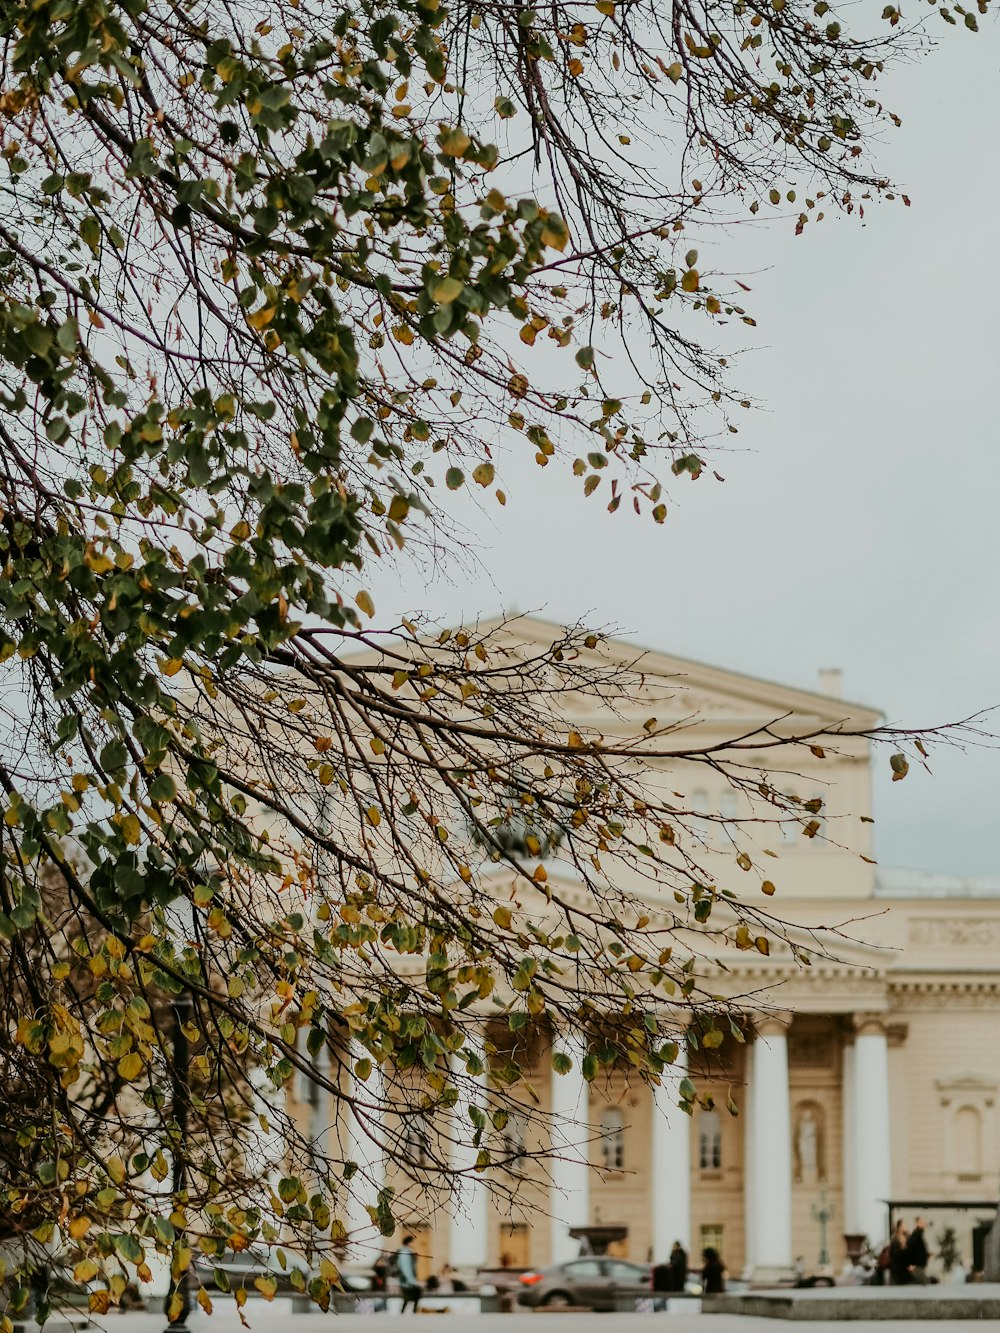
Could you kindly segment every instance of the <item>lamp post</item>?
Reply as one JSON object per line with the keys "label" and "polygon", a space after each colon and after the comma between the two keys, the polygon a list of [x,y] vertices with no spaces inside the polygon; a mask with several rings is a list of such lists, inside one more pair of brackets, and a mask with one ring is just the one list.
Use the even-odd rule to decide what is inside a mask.
{"label": "lamp post", "polygon": [[[187,1182],[187,1166],[185,1154],[189,1114],[189,1090],[187,1082],[189,1051],[185,1025],[194,1010],[190,992],[185,989],[170,1001],[173,1018],[172,1044],[169,1059],[169,1075],[172,1105],[172,1115],[177,1131],[177,1141],[172,1157],[172,1193],[176,1203],[185,1190]],[[168,1321],[165,1333],[190,1333],[187,1322],[192,1306],[190,1292],[190,1272],[188,1268],[175,1277],[171,1268],[171,1279],[165,1303],[165,1311]],[[178,1295],[181,1303],[175,1314],[171,1312],[171,1308]]]}
{"label": "lamp post", "polygon": [[819,1207],[814,1204],[812,1208],[813,1219],[818,1222],[820,1230],[820,1251],[817,1264],[822,1267],[830,1264],[827,1235],[827,1226],[834,1213],[833,1206],[828,1203],[827,1196],[824,1189]]}

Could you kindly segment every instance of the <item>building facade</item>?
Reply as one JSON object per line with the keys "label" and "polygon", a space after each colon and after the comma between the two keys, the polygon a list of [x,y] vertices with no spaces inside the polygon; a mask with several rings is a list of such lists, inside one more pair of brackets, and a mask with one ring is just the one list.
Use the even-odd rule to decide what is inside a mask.
{"label": "building facade", "polygon": [[[569,1228],[583,1224],[624,1224],[629,1232],[617,1251],[632,1260],[664,1260],[676,1239],[693,1253],[714,1244],[732,1272],[785,1273],[800,1255],[808,1268],[845,1262],[847,1236],[865,1237],[878,1250],[888,1237],[887,1200],[956,1204],[933,1214],[937,1226],[954,1225],[963,1262],[971,1260],[971,1228],[990,1214],[960,1207],[1000,1195],[1000,1040],[1000,880],[967,880],[877,867],[871,846],[869,744],[854,738],[824,754],[804,745],[784,783],[802,802],[820,795],[824,802],[818,837],[778,824],[753,830],[757,852],[775,853],[776,906],[796,937],[817,948],[808,968],[787,951],[717,951],[704,969],[753,1021],[754,1036],[727,1042],[701,1076],[715,1103],[686,1115],[677,1105],[676,1084],[653,1088],[617,1071],[600,1084],[583,1081],[580,1038],[533,1033],[520,1052],[533,1071],[531,1114],[508,1119],[509,1163],[471,1182],[454,1206],[404,1184],[369,1134],[348,1134],[343,1146],[374,1180],[393,1186],[425,1274],[449,1264],[461,1271],[502,1264],[539,1266],[575,1257],[580,1249]],[[649,653],[642,662],[648,696],[633,701],[637,729],[655,701],[658,716],[694,717],[700,739],[727,738],[766,725],[786,734],[821,726],[873,727],[879,715],[838,698],[836,673],[825,673],[819,693],[797,690],[667,656]],[[739,795],[706,782],[688,796],[695,808],[740,818]],[[735,847],[706,825],[706,856],[731,876]],[[363,1192],[351,1205],[350,1234],[376,1247]],[[575,890],[572,870],[555,855],[548,863],[549,879],[570,901]],[[456,1136],[450,1147],[455,1167],[469,1167],[476,1154]],[[552,1073],[553,1042],[573,1058],[570,1074]],[[321,1101],[300,1109],[322,1131],[326,1110]],[[542,622],[520,621],[520,636],[552,634]],[[477,1093],[486,1107],[492,1098],[487,1075]],[[622,643],[611,650],[632,661],[636,650]],[[550,1147],[559,1151],[543,1163],[531,1151]],[[603,720],[592,713],[582,720],[600,730]],[[764,748],[748,760],[768,766]]]}

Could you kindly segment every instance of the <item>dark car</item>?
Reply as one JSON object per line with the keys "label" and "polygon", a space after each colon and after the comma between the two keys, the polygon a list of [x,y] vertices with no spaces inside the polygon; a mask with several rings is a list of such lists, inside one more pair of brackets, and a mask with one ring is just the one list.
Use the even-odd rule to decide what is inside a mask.
{"label": "dark car", "polygon": [[579,1306],[601,1311],[613,1311],[624,1307],[631,1300],[650,1296],[650,1267],[610,1257],[585,1256],[578,1259],[539,1270],[531,1270],[520,1275],[519,1304],[530,1307]]}

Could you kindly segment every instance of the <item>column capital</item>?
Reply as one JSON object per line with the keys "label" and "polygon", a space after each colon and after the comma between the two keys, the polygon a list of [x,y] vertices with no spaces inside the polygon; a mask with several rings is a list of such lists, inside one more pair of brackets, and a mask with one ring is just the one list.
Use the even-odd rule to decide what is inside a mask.
{"label": "column capital", "polygon": [[757,1037],[787,1036],[792,1017],[791,1011],[769,1011],[753,1015],[753,1022],[754,1030]]}
{"label": "column capital", "polygon": [[883,1012],[856,1012],[851,1017],[851,1023],[856,1036],[875,1035],[886,1036],[888,1032],[888,1015]]}

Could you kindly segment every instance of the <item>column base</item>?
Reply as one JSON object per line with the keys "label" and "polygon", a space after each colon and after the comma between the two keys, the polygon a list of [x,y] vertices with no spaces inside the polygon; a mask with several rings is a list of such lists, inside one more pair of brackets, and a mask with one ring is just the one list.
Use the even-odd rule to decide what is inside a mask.
{"label": "column base", "polygon": [[758,1264],[753,1267],[750,1279],[752,1286],[767,1286],[786,1285],[795,1281],[797,1276],[794,1265],[774,1265]]}

